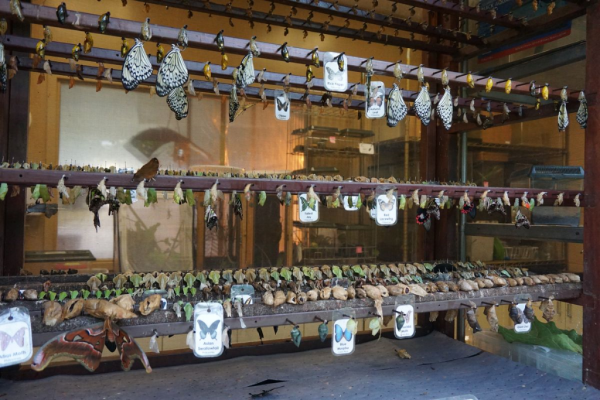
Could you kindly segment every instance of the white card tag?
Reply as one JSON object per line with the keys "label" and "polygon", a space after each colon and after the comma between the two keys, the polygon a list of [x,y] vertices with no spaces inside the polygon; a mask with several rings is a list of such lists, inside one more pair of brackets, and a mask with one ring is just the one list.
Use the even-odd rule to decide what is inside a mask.
{"label": "white card tag", "polygon": [[33,354],[32,337],[30,316],[28,310],[23,307],[15,307],[4,310],[0,315],[0,368],[21,363],[29,360]]}
{"label": "white card tag", "polygon": [[381,226],[395,225],[397,221],[397,214],[396,197],[394,196],[390,200],[385,193],[377,196],[376,201],[376,210],[377,208],[376,217],[376,223]]}
{"label": "white card tag", "polygon": [[200,358],[217,357],[221,355],[223,351],[223,308],[221,304],[212,302],[210,303],[197,303],[194,309],[194,352],[195,356]]}
{"label": "white card tag", "polygon": [[358,209],[356,206],[358,202],[359,198],[358,194],[357,196],[344,196],[343,199],[343,205],[345,210],[348,211],[357,211]]}
{"label": "white card tag", "polygon": [[276,119],[283,121],[289,120],[290,116],[290,101],[287,95],[284,91],[280,90],[274,90],[275,113]]}
{"label": "white card tag", "polygon": [[369,214],[371,219],[376,220],[377,218],[377,207],[373,207],[373,208],[369,210]]}
{"label": "white card tag", "polygon": [[[523,315],[523,322],[520,324],[515,324],[514,327],[514,331],[518,333],[525,333],[530,331],[531,327],[531,322]],[[523,312],[527,303],[520,303],[515,306],[518,308]]]}
{"label": "white card tag", "polygon": [[339,65],[336,57],[341,53],[330,52],[326,52],[323,57],[324,73],[324,88],[329,91],[342,92],[346,91],[348,87],[348,74],[347,59],[346,55],[342,55],[342,61],[343,69],[340,71]]}
{"label": "white card tag", "polygon": [[350,318],[343,318],[335,321],[333,326],[332,347],[332,351],[334,355],[348,355],[354,353],[355,335],[351,331],[347,329],[347,324]]}
{"label": "white card tag", "polygon": [[133,203],[137,202],[137,195],[136,190],[130,190],[131,200],[132,204]]}
{"label": "white card tag", "polygon": [[375,153],[373,144],[365,143],[359,143],[359,153],[361,154],[365,154],[372,155]]}
{"label": "white card tag", "polygon": [[307,223],[317,222],[319,218],[319,202],[315,201],[311,209],[311,207],[308,200],[306,192],[298,195],[299,203],[299,218],[300,222]]}
{"label": "white card tag", "polygon": [[[396,308],[397,313],[395,313],[394,318],[394,333],[395,337],[399,339],[412,337],[415,333],[414,314],[414,309],[412,305],[408,304],[398,305]],[[400,312],[402,313],[402,319],[398,321],[398,317]]]}
{"label": "white card tag", "polygon": [[385,116],[385,86],[383,82],[379,81],[372,81],[370,85],[370,91],[368,85],[365,85],[365,113],[367,118],[381,118]]}

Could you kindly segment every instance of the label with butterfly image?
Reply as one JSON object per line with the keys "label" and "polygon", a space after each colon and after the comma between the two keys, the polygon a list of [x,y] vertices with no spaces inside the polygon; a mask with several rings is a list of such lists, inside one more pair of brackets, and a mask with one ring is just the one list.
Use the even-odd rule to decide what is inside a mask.
{"label": "label with butterfly image", "polygon": [[384,226],[388,226],[397,224],[397,203],[395,195],[389,198],[387,194],[381,194],[376,197],[376,221],[377,225]]}
{"label": "label with butterfly image", "polygon": [[197,303],[194,309],[194,352],[195,356],[200,358],[217,357],[221,355],[223,351],[223,322],[224,316],[223,311],[223,307],[220,303],[212,302],[205,302],[203,303]]}
{"label": "label with butterfly image", "polygon": [[30,313],[25,307],[14,307],[2,311],[0,314],[0,368],[12,365],[19,364],[28,360],[32,357],[33,353]]}
{"label": "label with butterfly image", "polygon": [[397,303],[395,308],[394,319],[394,334],[397,339],[409,338],[414,336],[415,332],[414,315],[414,307],[410,304],[399,304]]}
{"label": "label with butterfly image", "polygon": [[379,81],[372,81],[369,86],[365,84],[365,113],[367,118],[381,118],[385,116],[385,109],[386,111],[385,102],[385,86],[383,82]]}
{"label": "label with butterfly image", "polygon": [[346,91],[348,88],[348,79],[347,58],[345,54],[336,53],[334,52],[325,52],[323,57],[324,75],[324,88],[329,91],[342,92]]}
{"label": "label with butterfly image", "polygon": [[289,120],[290,116],[290,102],[289,98],[285,92],[281,90],[274,90],[275,104],[275,113],[276,119],[283,121]]}
{"label": "label with butterfly image", "polygon": [[357,330],[357,322],[354,310],[350,308],[339,309],[333,312],[333,318],[332,351],[333,355],[340,356],[349,355],[353,353],[355,349],[355,337]]}
{"label": "label with butterfly image", "polygon": [[515,324],[514,327],[514,331],[517,333],[526,333],[530,331],[531,329],[531,322],[525,317],[524,312],[526,304],[527,303],[520,303],[515,306],[523,312],[523,322],[520,324]]}
{"label": "label with butterfly image", "polygon": [[314,199],[309,201],[307,193],[303,193],[298,195],[299,207],[299,218],[300,222],[305,223],[311,223],[319,221],[319,202]]}
{"label": "label with butterfly image", "polygon": [[357,211],[360,209],[356,206],[358,205],[359,197],[358,195],[354,196],[355,195],[351,195],[349,196],[343,196],[343,205],[345,210],[348,211]]}

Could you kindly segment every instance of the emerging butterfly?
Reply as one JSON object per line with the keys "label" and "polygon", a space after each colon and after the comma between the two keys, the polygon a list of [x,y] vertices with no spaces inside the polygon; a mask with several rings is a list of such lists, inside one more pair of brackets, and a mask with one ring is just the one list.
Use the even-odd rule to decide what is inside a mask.
{"label": "emerging butterfly", "polygon": [[387,125],[390,127],[395,127],[398,123],[406,117],[408,109],[402,97],[402,92],[395,83],[389,93],[388,99],[387,110]]}
{"label": "emerging butterfly", "polygon": [[309,208],[314,211],[316,211],[316,201],[315,203],[311,205],[309,201],[305,198],[304,197],[300,197],[301,203],[301,210],[304,211],[308,208]]}
{"label": "emerging butterfly", "polygon": [[218,225],[218,218],[215,212],[211,206],[210,205],[206,207],[205,217],[205,221],[206,227],[210,230]]}
{"label": "emerging butterfly", "polygon": [[239,216],[240,220],[244,219],[243,218],[243,208],[240,196],[236,194],[233,199],[233,206],[234,214]]}
{"label": "emerging butterfly", "polygon": [[238,69],[238,72],[236,78],[236,85],[241,89],[245,88],[248,85],[252,84],[255,80],[255,73],[253,61],[253,55],[250,51],[243,59]]}
{"label": "emerging butterfly", "polygon": [[143,44],[140,40],[136,38],[134,46],[130,49],[125,58],[122,71],[122,83],[125,90],[133,90],[143,81],[152,75],[152,66],[144,49]]}
{"label": "emerging butterfly", "polygon": [[518,210],[515,217],[515,224],[516,228],[522,227],[522,226],[529,230],[530,227],[530,223],[528,219],[525,215],[522,214],[520,210]]}
{"label": "emerging butterfly", "polygon": [[335,341],[339,343],[342,339],[346,339],[348,342],[352,340],[352,331],[349,329],[344,330],[340,325],[336,324],[335,325]]}
{"label": "emerging butterfly", "polygon": [[112,352],[117,348],[119,352],[122,368],[126,371],[130,370],[135,359],[140,359],[148,373],[152,372],[147,356],[135,341],[122,329],[107,318],[103,324],[98,324],[88,328],[80,329],[61,334],[49,341],[40,348],[34,357],[31,368],[36,371],[41,371],[47,367],[54,358],[64,356],[73,358],[88,370],[92,372],[99,366],[103,350],[105,346]]}
{"label": "emerging butterfly", "polygon": [[181,86],[172,90],[167,97],[167,103],[169,107],[175,114],[178,121],[188,116],[188,109],[189,105],[187,96],[183,88]]}
{"label": "emerging butterfly", "polygon": [[25,342],[25,334],[28,328],[22,327],[12,336],[7,333],[3,331],[0,331],[0,348],[3,352],[7,349],[11,342],[14,342],[19,347],[23,347]]}
{"label": "emerging butterfly", "polygon": [[221,322],[221,320],[217,320],[212,323],[209,328],[209,326],[203,321],[199,320],[196,322],[198,322],[199,332],[201,339],[206,339],[207,336],[210,335],[211,339],[215,340],[217,336],[218,332],[218,329]]}
{"label": "emerging butterfly", "polygon": [[464,214],[468,215],[473,219],[475,219],[476,213],[476,208],[475,204],[471,203],[466,203],[462,206],[461,213]]}
{"label": "emerging butterfly", "polygon": [[378,202],[381,211],[390,211],[394,210],[395,200],[393,197],[391,200],[390,198],[387,202],[381,199],[380,198]]}
{"label": "emerging butterfly", "polygon": [[431,119],[431,99],[428,92],[426,85],[422,85],[418,96],[413,105],[417,116],[421,119],[422,123],[426,126],[430,123]]}
{"label": "emerging butterfly", "polygon": [[289,107],[289,100],[286,98],[288,97],[278,97],[276,98],[277,110],[280,111],[287,112]]}
{"label": "emerging butterfly", "polygon": [[179,48],[174,43],[171,49],[164,58],[161,64],[157,75],[156,90],[158,96],[163,97],[168,95],[172,90],[185,84],[189,78],[189,74]]}
{"label": "emerging butterfly", "polygon": [[427,211],[427,209],[419,207],[417,210],[416,221],[417,225],[422,225],[425,227],[426,231],[429,231],[431,224],[430,215]]}
{"label": "emerging butterfly", "polygon": [[446,87],[444,94],[441,99],[437,107],[437,112],[441,119],[446,130],[450,129],[452,125],[453,111],[453,104],[451,95],[449,87]]}

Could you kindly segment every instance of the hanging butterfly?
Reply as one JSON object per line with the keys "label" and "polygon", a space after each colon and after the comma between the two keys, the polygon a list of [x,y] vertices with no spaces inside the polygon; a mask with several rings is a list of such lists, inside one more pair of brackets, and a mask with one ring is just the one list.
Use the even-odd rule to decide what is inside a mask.
{"label": "hanging butterfly", "polygon": [[188,109],[189,105],[187,96],[183,88],[181,86],[172,90],[167,97],[167,103],[169,107],[175,114],[178,121],[188,116]]}
{"label": "hanging butterfly", "polygon": [[163,97],[169,94],[171,90],[177,87],[182,86],[187,82],[189,75],[187,68],[183,59],[179,48],[173,43],[172,49],[168,52],[160,66],[157,76],[156,85],[156,91],[159,97]]}
{"label": "hanging butterfly", "polygon": [[428,92],[426,85],[422,85],[418,96],[413,105],[416,115],[421,119],[422,123],[426,126],[428,125],[431,119],[431,99]]}
{"label": "hanging butterfly", "polygon": [[208,205],[206,208],[205,215],[205,222],[206,226],[210,231],[213,228],[218,226],[218,218],[215,212],[212,207],[212,206]]}
{"label": "hanging butterfly", "polygon": [[43,371],[54,358],[65,356],[73,358],[88,370],[92,372],[98,368],[105,345],[112,353],[117,348],[119,352],[122,368],[127,371],[131,369],[135,358],[140,359],[148,374],[152,371],[147,356],[134,339],[129,336],[125,331],[109,319],[106,319],[103,324],[94,325],[88,328],[79,329],[61,334],[44,344],[34,356],[31,367],[34,371]]}
{"label": "hanging butterfly", "polygon": [[241,197],[237,194],[236,193],[233,197],[233,210],[235,215],[239,216],[240,220],[243,220],[243,208],[241,200]]}
{"label": "hanging butterfly", "polygon": [[229,121],[230,123],[234,122],[237,112],[240,106],[240,104],[237,97],[237,88],[235,84],[233,84],[231,89],[229,101]]}
{"label": "hanging butterfly", "polygon": [[238,87],[242,89],[251,84],[255,81],[255,72],[253,62],[253,55],[250,51],[243,59],[239,67],[235,82]]}
{"label": "hanging butterfly", "polygon": [[576,118],[581,127],[581,128],[585,129],[587,126],[588,114],[588,110],[587,101],[585,95],[583,91],[581,91],[578,99],[580,103],[576,116]]}
{"label": "hanging butterfly", "polygon": [[569,124],[569,116],[567,110],[566,101],[562,101],[560,105],[558,116],[558,129],[560,133],[564,133]]}
{"label": "hanging butterfly", "polygon": [[453,111],[453,106],[452,97],[450,93],[450,89],[447,85],[445,88],[445,92],[440,101],[437,107],[437,112],[441,119],[446,130],[450,129],[452,125]]}
{"label": "hanging butterfly", "polygon": [[388,99],[387,110],[387,125],[390,127],[395,127],[399,121],[403,120],[407,115],[408,109],[404,101],[402,96],[402,92],[395,83],[394,83],[389,93]]}
{"label": "hanging butterfly", "polygon": [[278,111],[280,111],[287,112],[290,104],[288,99],[287,96],[283,95],[286,97],[276,97],[276,102]]}
{"label": "hanging butterfly", "polygon": [[437,200],[435,199],[430,199],[427,205],[427,209],[426,210],[429,215],[433,215],[436,219],[436,220],[440,220],[440,208]]}
{"label": "hanging butterfly", "polygon": [[423,225],[427,232],[428,231],[430,230],[431,224],[430,215],[425,208],[418,207],[417,209],[416,222],[418,225]]}
{"label": "hanging butterfly", "polygon": [[149,60],[142,43],[139,39],[136,38],[134,46],[130,49],[125,58],[122,70],[122,83],[125,90],[133,90],[143,81],[152,75],[152,65]]}
{"label": "hanging butterfly", "polygon": [[472,218],[470,219],[475,219],[477,210],[476,209],[476,205],[471,202],[467,203],[464,203],[462,207],[461,212],[463,214],[468,215]]}
{"label": "hanging butterfly", "polygon": [[531,228],[530,227],[530,223],[528,219],[525,215],[522,214],[520,210],[517,210],[517,212],[515,218],[515,224],[516,228],[523,227],[527,229]]}

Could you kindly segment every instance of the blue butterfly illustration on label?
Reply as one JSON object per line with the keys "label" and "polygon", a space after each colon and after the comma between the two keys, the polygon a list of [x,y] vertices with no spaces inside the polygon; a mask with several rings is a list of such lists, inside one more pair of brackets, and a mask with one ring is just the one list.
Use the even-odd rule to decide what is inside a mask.
{"label": "blue butterfly illustration on label", "polygon": [[197,320],[198,324],[199,332],[201,339],[205,339],[209,335],[214,340],[217,338],[218,330],[221,321],[219,320],[214,321],[209,327],[205,322],[201,320]]}
{"label": "blue butterfly illustration on label", "polygon": [[335,328],[335,342],[339,342],[344,338],[348,341],[352,340],[352,332],[348,329],[344,330],[340,325],[336,324],[334,330]]}

